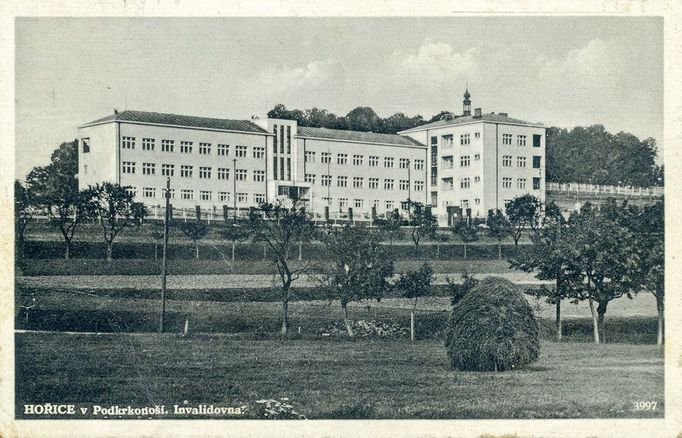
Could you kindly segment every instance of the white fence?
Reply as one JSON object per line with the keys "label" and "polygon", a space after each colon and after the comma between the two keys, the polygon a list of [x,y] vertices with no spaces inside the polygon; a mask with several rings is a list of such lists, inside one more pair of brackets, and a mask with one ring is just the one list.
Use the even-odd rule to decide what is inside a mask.
{"label": "white fence", "polygon": [[640,187],[624,186],[602,185],[579,183],[555,183],[547,182],[547,191],[556,191],[572,193],[582,193],[603,194],[607,195],[612,194],[624,195],[638,197],[659,197],[664,195],[664,187]]}

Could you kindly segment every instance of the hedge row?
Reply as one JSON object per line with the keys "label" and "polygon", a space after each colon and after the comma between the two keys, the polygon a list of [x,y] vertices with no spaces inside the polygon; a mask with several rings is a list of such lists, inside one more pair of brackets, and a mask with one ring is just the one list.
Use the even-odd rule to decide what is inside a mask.
{"label": "hedge row", "polygon": [[[397,259],[464,259],[464,246],[460,243],[421,244],[418,256],[413,245],[385,245],[386,251]],[[121,242],[113,244],[113,259],[142,259],[153,260],[161,257],[161,245],[150,243]],[[26,241],[23,246],[24,259],[55,259],[64,257],[64,243],[53,241]],[[84,242],[80,241],[71,243],[70,252],[71,258],[102,259],[106,258],[106,245],[102,242]],[[199,243],[199,257],[203,260],[232,260],[232,243],[223,244]],[[268,252],[263,244],[255,244],[236,242],[234,260],[265,260]],[[498,245],[466,245],[467,259],[493,260],[498,258]],[[195,257],[194,245],[186,243],[169,244],[167,256],[171,260],[187,260]],[[317,243],[301,244],[301,255],[304,260],[319,260],[328,259],[325,245]],[[528,245],[522,245],[517,248],[512,244],[502,244],[501,249],[503,259],[509,258],[526,251],[533,250]],[[290,256],[291,259],[298,259],[298,251],[296,247]]]}

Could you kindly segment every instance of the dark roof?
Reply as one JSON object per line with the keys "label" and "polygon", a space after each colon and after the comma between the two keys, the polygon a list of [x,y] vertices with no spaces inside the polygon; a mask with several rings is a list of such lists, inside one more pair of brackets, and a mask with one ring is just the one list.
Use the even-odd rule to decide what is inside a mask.
{"label": "dark roof", "polygon": [[191,127],[215,129],[222,130],[260,133],[268,132],[248,120],[235,120],[211,118],[161,113],[126,110],[85,124],[84,126],[92,125],[112,121],[125,121]]}
{"label": "dark roof", "polygon": [[298,136],[303,137],[320,138],[338,140],[353,141],[365,143],[376,143],[397,145],[416,146],[425,147],[419,142],[409,137],[393,134],[386,134],[369,132],[344,130],[312,127],[306,127],[298,126]]}
{"label": "dark roof", "polygon": [[410,132],[417,131],[439,127],[463,124],[479,121],[498,123],[504,123],[517,124],[531,126],[544,126],[539,123],[532,123],[499,114],[489,113],[478,117],[472,115],[468,116],[458,116],[452,119],[445,119],[422,125],[400,132]]}

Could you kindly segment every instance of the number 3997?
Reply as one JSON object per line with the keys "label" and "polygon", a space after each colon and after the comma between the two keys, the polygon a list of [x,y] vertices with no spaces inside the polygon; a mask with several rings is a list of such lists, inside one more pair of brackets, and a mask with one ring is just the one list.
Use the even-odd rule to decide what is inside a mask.
{"label": "number 3997", "polygon": [[641,401],[637,402],[633,402],[633,409],[637,411],[655,411],[657,407],[657,402],[653,401]]}

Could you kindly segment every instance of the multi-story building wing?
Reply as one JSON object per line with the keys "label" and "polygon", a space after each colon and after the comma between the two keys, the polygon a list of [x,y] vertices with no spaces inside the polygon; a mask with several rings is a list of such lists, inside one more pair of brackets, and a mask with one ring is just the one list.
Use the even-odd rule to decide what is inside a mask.
{"label": "multi-story building wing", "polygon": [[467,214],[467,208],[472,217],[485,217],[490,209],[504,209],[506,203],[515,197],[529,193],[534,195],[544,202],[545,188],[545,143],[546,129],[543,125],[531,123],[509,117],[506,113],[482,113],[480,108],[476,108],[472,116],[468,90],[464,96],[463,115],[446,117],[438,121],[400,132],[427,146],[427,203],[431,204],[441,224],[450,223],[455,215]]}

